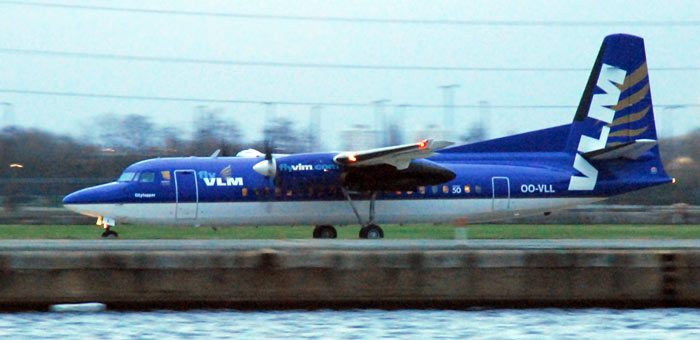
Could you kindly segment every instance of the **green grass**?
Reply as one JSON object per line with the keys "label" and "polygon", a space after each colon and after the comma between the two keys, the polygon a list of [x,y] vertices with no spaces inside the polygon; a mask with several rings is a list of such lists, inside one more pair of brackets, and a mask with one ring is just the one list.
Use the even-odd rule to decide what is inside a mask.
{"label": "green grass", "polygon": [[[470,239],[700,239],[700,225],[494,225],[473,225],[458,231],[454,225],[417,224],[404,226],[392,225],[383,226],[386,239],[452,239],[464,236]],[[120,225],[112,229],[119,233],[121,239],[296,239],[311,238],[313,227],[305,226],[290,227],[286,226],[262,227],[221,227],[216,230],[209,227],[174,227],[131,225]],[[0,239],[100,239],[102,231],[100,227],[92,225],[0,225]],[[349,226],[337,228],[340,239],[357,239],[359,226]]]}

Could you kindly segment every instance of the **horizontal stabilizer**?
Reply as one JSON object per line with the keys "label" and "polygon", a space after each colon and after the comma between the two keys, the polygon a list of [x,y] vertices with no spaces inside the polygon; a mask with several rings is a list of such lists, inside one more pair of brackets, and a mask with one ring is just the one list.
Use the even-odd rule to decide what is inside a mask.
{"label": "horizontal stabilizer", "polygon": [[431,157],[435,151],[446,147],[454,143],[445,141],[439,141],[428,139],[417,143],[380,148],[354,152],[346,152],[340,153],[334,157],[334,162],[344,166],[358,167],[385,164],[394,166],[399,170],[407,169],[412,159]]}
{"label": "horizontal stabilizer", "polygon": [[608,147],[602,149],[589,152],[583,154],[584,158],[595,160],[606,160],[620,158],[624,158],[634,160],[638,159],[642,155],[650,150],[657,145],[657,141],[650,139],[640,139],[634,141]]}

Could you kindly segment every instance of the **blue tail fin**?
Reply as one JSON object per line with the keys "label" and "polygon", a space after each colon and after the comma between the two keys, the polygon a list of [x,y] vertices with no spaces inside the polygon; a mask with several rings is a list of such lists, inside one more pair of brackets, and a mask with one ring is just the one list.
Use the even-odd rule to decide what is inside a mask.
{"label": "blue tail fin", "polygon": [[629,175],[644,173],[666,178],[656,144],[657,138],[643,38],[622,34],[608,35],[604,40],[578,107],[567,141],[566,151],[577,154],[573,167],[584,175],[572,177],[569,190],[592,190],[596,182],[598,166],[593,166],[588,161],[609,162],[614,159],[643,159],[622,165],[616,165],[615,170],[608,173],[612,176],[621,176],[624,171]]}
{"label": "blue tail fin", "polygon": [[[622,34],[607,36],[604,40],[577,110],[566,151],[576,151],[589,152],[594,147],[601,149],[641,139],[657,140],[643,38]],[[598,142],[583,142],[585,150],[578,150],[581,134],[596,138]]]}

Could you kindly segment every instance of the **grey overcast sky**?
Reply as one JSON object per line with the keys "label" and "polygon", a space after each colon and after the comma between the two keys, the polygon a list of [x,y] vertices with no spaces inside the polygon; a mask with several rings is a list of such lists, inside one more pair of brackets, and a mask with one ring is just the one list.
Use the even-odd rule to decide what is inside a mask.
{"label": "grey overcast sky", "polygon": [[[175,126],[190,131],[198,104],[221,109],[224,118],[238,124],[247,140],[259,138],[266,110],[262,102],[355,103],[367,106],[322,106],[321,137],[327,148],[339,148],[339,130],[355,124],[375,124],[373,100],[389,99],[385,110],[391,118],[398,104],[443,105],[441,85],[458,84],[455,95],[456,116],[453,128],[462,133],[479,118],[479,109],[471,107],[484,100],[493,105],[487,120],[491,137],[565,124],[571,120],[602,39],[610,33],[629,33],[645,37],[657,126],[661,136],[684,134],[700,127],[700,1],[515,1],[350,1],[346,0],[214,1],[144,1],[70,0],[0,1],[0,102],[12,104],[16,124],[81,137],[97,129],[111,128],[92,124],[100,114],[144,114],[160,126]],[[428,124],[443,125],[442,107],[408,107],[401,114],[402,127],[407,131],[423,129]],[[149,97],[192,98],[240,101],[245,103],[166,101],[150,101],[131,98],[97,98],[19,93],[14,91]],[[308,124],[310,105],[275,105],[276,116],[294,119],[300,127]],[[452,70],[445,69],[321,67],[317,64],[475,68]],[[94,55],[108,55],[152,57],[156,60],[112,59]],[[284,67],[278,64],[316,64],[312,67]],[[198,62],[168,62],[164,58],[191,59]],[[274,64],[213,63],[203,61],[253,62]]]}

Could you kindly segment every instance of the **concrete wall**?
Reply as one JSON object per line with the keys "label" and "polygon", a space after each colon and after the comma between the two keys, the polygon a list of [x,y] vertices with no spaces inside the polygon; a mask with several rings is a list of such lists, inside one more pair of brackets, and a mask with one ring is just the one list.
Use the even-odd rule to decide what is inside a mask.
{"label": "concrete wall", "polygon": [[131,248],[99,249],[100,241],[96,246],[73,250],[30,246],[0,249],[0,305],[6,308],[80,302],[101,302],[109,305],[138,307],[251,306],[276,308],[285,307],[331,307],[335,306],[424,307],[489,305],[500,306],[629,306],[700,305],[700,249],[616,249],[596,248],[576,249],[551,247],[544,249],[508,249],[463,247],[458,244],[422,249],[397,246],[382,251],[380,242],[376,247],[341,247],[337,249],[296,246],[279,249],[249,246],[240,249],[156,247],[150,250],[146,242]]}

